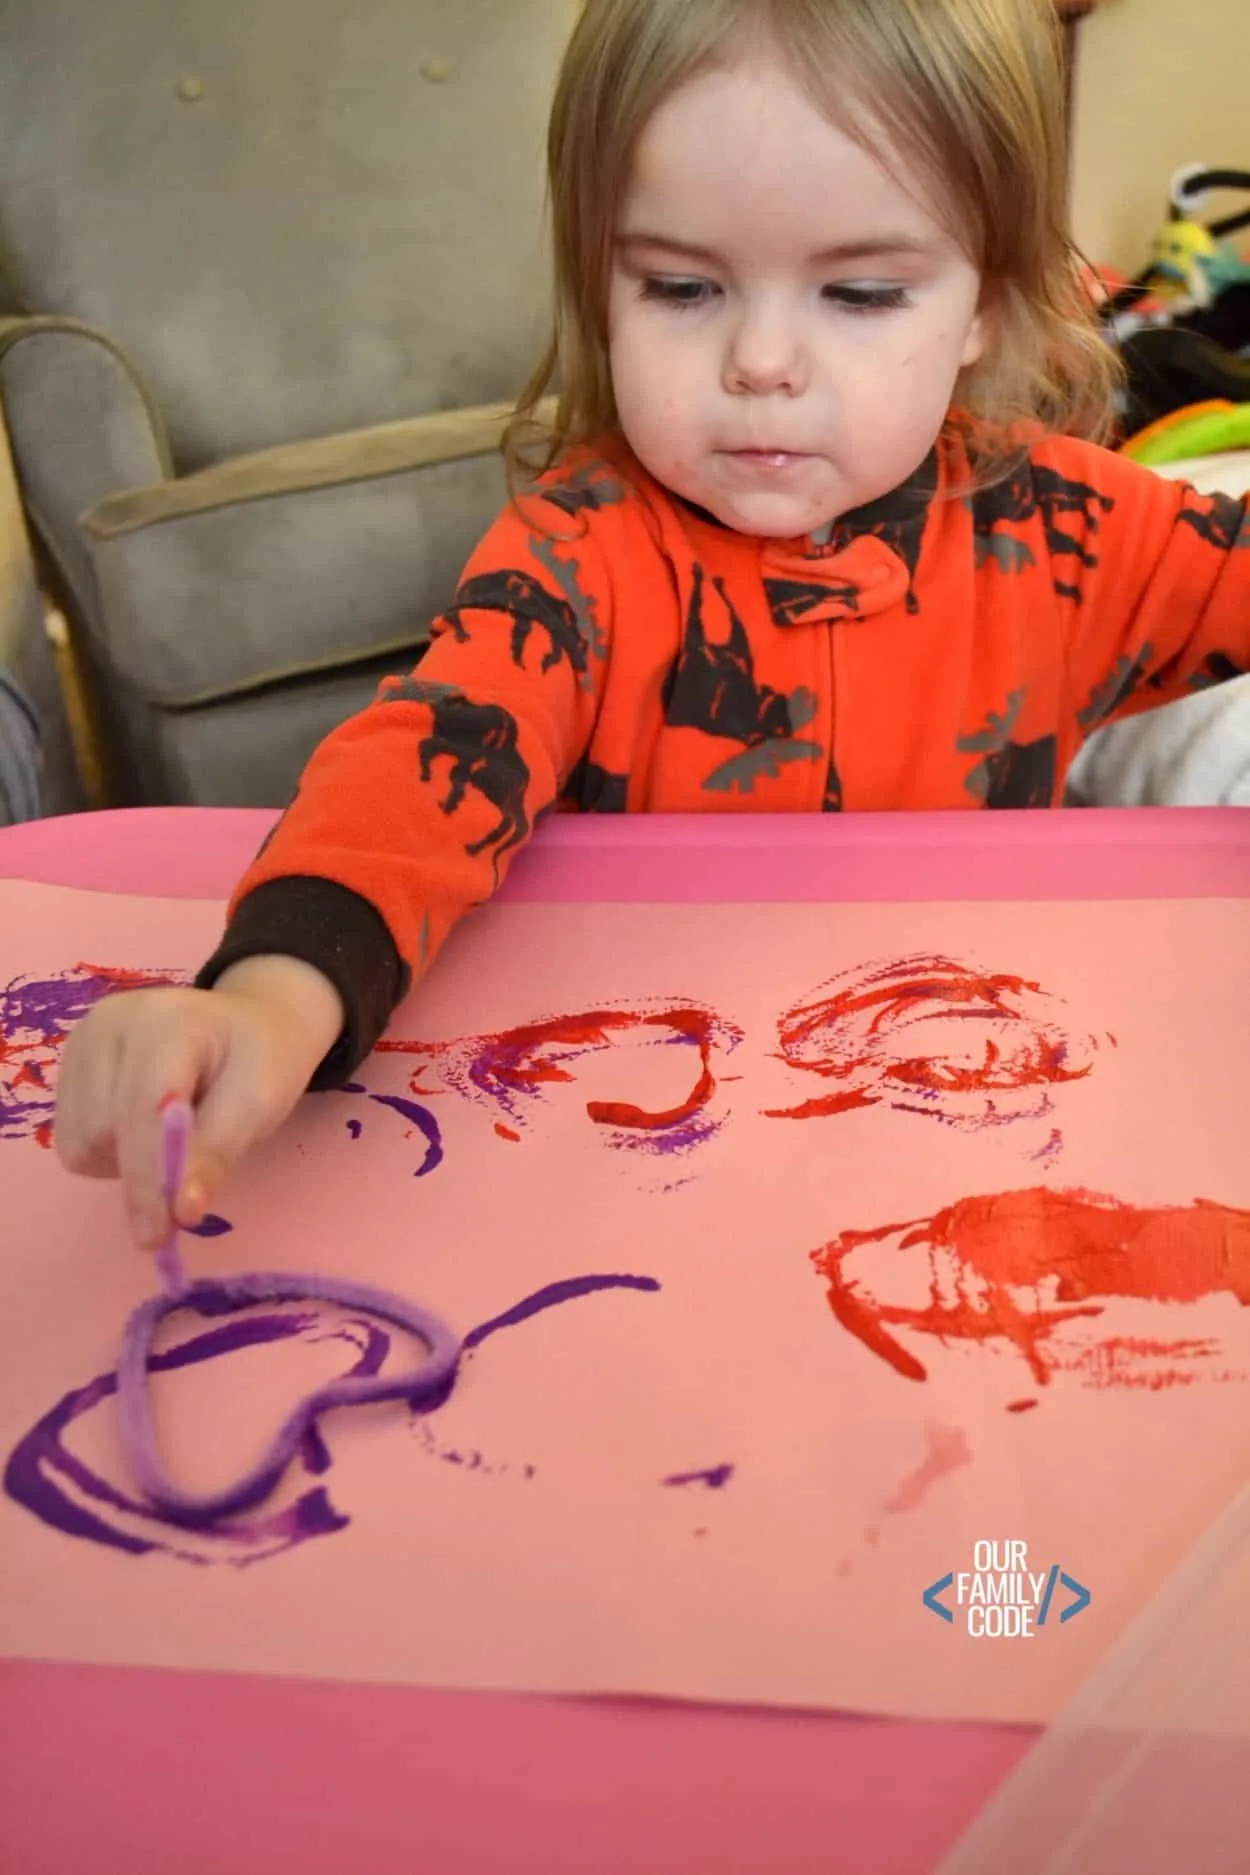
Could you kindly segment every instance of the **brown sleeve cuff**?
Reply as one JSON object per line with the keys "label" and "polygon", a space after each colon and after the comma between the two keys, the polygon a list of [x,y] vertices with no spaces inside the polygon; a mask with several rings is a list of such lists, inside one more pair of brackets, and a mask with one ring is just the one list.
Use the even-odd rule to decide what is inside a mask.
{"label": "brown sleeve cuff", "polygon": [[262,883],[241,900],[218,947],[196,976],[196,987],[210,989],[228,968],[250,956],[275,954],[294,957],[317,968],[337,988],[345,1010],[345,1028],[308,1083],[311,1091],[334,1089],[346,1082],[378,1041],[395,1007],[407,993],[412,978],[381,915],[366,899],[329,879],[307,876],[289,876]]}

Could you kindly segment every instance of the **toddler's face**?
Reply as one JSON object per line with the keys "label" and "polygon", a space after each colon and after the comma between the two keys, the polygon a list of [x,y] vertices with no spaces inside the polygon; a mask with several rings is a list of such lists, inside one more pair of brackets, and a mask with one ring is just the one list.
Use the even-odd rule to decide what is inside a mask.
{"label": "toddler's face", "polygon": [[782,538],[805,534],[898,486],[922,463],[942,426],[959,372],[981,354],[980,278],[973,264],[921,200],[822,114],[779,63],[707,71],[678,90],[658,109],[641,136],[618,230],[609,306],[611,366],[622,429],[640,461],[665,485],[744,533]]}

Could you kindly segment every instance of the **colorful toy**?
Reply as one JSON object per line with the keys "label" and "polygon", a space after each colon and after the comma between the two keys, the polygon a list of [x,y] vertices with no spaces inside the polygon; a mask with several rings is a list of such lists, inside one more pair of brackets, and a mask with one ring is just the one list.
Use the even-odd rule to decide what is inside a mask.
{"label": "colorful toy", "polygon": [[1243,449],[1250,450],[1250,402],[1232,403],[1225,400],[1212,400],[1177,410],[1134,435],[1123,447],[1122,453],[1141,463],[1157,466]]}
{"label": "colorful toy", "polygon": [[1154,241],[1147,266],[1131,280],[1118,284],[1108,281],[1098,307],[1099,319],[1124,358],[1128,385],[1122,414],[1124,431],[1130,438],[1176,411],[1213,400],[1236,405],[1250,400],[1250,255],[1231,238],[1250,228],[1250,208],[1209,222],[1202,218],[1205,204],[1216,191],[1250,191],[1250,170],[1214,169],[1195,164],[1174,175],[1169,192],[1168,219]]}
{"label": "colorful toy", "polygon": [[1152,245],[1150,261],[1140,274],[1109,295],[1104,310],[1113,321],[1127,312],[1140,312],[1144,301],[1162,301],[1179,311],[1188,306],[1209,307],[1227,288],[1250,283],[1250,258],[1227,238],[1250,227],[1250,209],[1206,224],[1199,218],[1204,203],[1214,191],[1250,191],[1250,170],[1218,170],[1195,164],[1174,175],[1169,192],[1168,218]]}

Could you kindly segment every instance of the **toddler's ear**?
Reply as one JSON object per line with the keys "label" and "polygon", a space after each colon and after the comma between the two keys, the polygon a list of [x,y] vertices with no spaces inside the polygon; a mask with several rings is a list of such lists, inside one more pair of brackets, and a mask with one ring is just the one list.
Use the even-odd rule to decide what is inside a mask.
{"label": "toddler's ear", "polygon": [[1010,316],[1003,288],[983,278],[978,305],[967,334],[961,360],[962,369],[967,370],[979,362],[1001,342],[1004,328]]}
{"label": "toddler's ear", "polygon": [[967,369],[976,364],[984,354],[988,343],[988,324],[991,316],[983,305],[974,317],[970,325],[961,357],[961,368]]}

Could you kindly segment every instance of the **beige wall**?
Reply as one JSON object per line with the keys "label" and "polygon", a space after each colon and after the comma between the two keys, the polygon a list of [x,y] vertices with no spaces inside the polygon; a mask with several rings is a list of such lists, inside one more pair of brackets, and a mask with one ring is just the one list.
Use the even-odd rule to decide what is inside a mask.
{"label": "beige wall", "polygon": [[1145,262],[1151,240],[1165,216],[1169,182],[1175,170],[1192,163],[1250,168],[1250,0],[1101,0],[1097,12],[1082,25],[1074,142],[1074,216],[1078,241],[1093,260],[1135,273]]}

